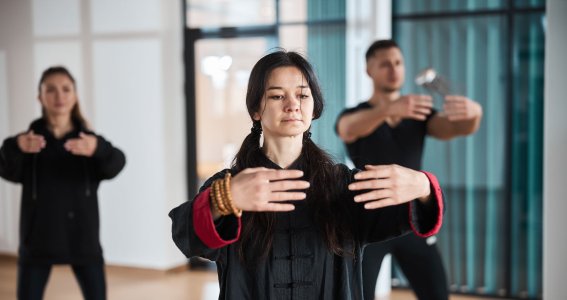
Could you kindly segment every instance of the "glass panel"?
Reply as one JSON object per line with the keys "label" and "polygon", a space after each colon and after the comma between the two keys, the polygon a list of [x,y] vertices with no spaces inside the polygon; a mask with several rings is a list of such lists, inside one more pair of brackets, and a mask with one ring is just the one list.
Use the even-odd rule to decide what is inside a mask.
{"label": "glass panel", "polygon": [[[505,172],[506,160],[507,120],[506,97],[507,46],[501,42],[507,40],[506,22],[501,16],[408,21],[399,21],[394,24],[398,40],[405,57],[407,84],[402,91],[406,93],[428,93],[419,87],[412,80],[423,68],[432,67],[449,83],[451,93],[464,95],[479,102],[483,107],[484,115],[482,124],[478,132],[469,137],[455,139],[449,142],[432,139],[427,140],[423,161],[424,169],[433,171],[443,184],[445,195],[450,200],[438,244],[444,260],[452,291],[498,295],[506,292],[505,265],[499,262],[506,261],[506,241],[501,238],[505,234],[506,176]],[[442,100],[437,94],[435,108],[442,110]]]}
{"label": "glass panel", "polygon": [[[63,0],[47,1],[33,0],[31,3],[32,8],[33,26],[33,32],[36,37],[74,35],[78,36],[81,32],[81,3],[77,0]],[[3,7],[5,10],[7,7]]]}
{"label": "glass panel", "polygon": [[279,26],[279,41],[281,47],[287,50],[291,50],[296,51],[303,54],[307,54],[307,25],[292,25],[288,26]]}
{"label": "glass panel", "polygon": [[485,1],[469,0],[458,1],[452,0],[429,0],[425,1],[407,0],[397,0],[393,2],[393,10],[394,14],[407,14],[424,13],[441,12],[464,11],[470,11],[482,9],[497,9],[506,8],[507,4],[507,0],[483,0]]}
{"label": "glass panel", "polygon": [[307,19],[307,4],[308,0],[286,0],[282,1],[279,1],[280,17],[280,22],[305,22]]}
{"label": "glass panel", "polygon": [[90,4],[90,18],[92,29],[92,33],[101,34],[109,34],[137,32],[143,33],[150,32],[159,32],[166,20],[162,20],[162,14],[161,9],[163,5],[160,0],[122,0],[118,1],[112,0],[98,0],[96,1],[81,1]]}
{"label": "glass panel", "polygon": [[533,7],[545,7],[545,0],[515,0],[514,4],[515,6],[520,8]]}
{"label": "glass panel", "polygon": [[524,298],[530,298],[541,297],[542,249],[542,207],[543,119],[544,49],[545,41],[543,25],[543,14],[518,15],[515,20],[513,56],[514,68],[513,104],[512,109],[513,121],[512,144],[512,160],[511,243],[511,283],[512,295]]}
{"label": "glass panel", "polygon": [[280,22],[284,23],[287,22],[295,22],[318,21],[327,20],[346,19],[346,7],[345,0],[329,0],[325,1],[319,0],[279,0],[280,16]]}
{"label": "glass panel", "polygon": [[275,45],[274,39],[267,37],[259,38],[217,39],[210,39],[198,41],[195,46],[196,52],[196,95],[197,157],[197,170],[199,181],[198,186],[202,185],[205,180],[223,168],[229,167],[244,138],[250,131],[252,123],[246,108],[245,99],[249,75],[253,65]]}
{"label": "glass panel", "polygon": [[259,25],[274,24],[276,19],[275,6],[275,0],[186,0],[187,8],[187,26],[191,28],[208,27],[228,27],[252,25]]}
{"label": "glass panel", "polygon": [[321,0],[311,0],[307,2],[308,8],[307,12],[309,21],[326,20],[346,20],[346,5],[345,0],[327,0],[329,1]]}

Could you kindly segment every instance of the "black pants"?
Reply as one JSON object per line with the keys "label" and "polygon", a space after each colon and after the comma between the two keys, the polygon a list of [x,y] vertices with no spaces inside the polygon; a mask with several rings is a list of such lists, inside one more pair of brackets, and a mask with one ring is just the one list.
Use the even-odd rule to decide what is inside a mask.
{"label": "black pants", "polygon": [[367,245],[364,250],[362,263],[363,283],[363,292],[365,300],[373,300],[377,278],[383,258],[386,254],[391,253],[393,258],[397,261],[416,295],[419,300],[448,300],[448,289],[446,276],[440,255],[436,246],[427,244],[425,239],[412,234],[407,235],[384,242]]}
{"label": "black pants", "polygon": [[[50,265],[36,265],[18,264],[17,296],[19,300],[39,300],[43,299],[43,295],[49,278],[52,266]],[[72,269],[77,280],[85,300],[102,300],[106,299],[106,286],[104,268],[103,264],[97,264],[93,265],[71,265]]]}

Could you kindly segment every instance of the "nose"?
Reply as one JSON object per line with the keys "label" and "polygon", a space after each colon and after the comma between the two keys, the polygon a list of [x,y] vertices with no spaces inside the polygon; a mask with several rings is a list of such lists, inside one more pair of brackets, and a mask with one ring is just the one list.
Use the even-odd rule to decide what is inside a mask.
{"label": "nose", "polygon": [[293,95],[288,97],[287,96],[288,101],[286,101],[285,110],[287,112],[297,112],[300,110],[301,102],[299,98]]}
{"label": "nose", "polygon": [[61,93],[59,90],[55,90],[53,94],[55,99],[56,100],[58,101],[60,99]]}

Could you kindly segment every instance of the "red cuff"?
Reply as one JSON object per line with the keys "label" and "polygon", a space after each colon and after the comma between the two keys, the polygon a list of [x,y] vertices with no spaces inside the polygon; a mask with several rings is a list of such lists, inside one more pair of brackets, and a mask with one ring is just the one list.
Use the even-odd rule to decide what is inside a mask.
{"label": "red cuff", "polygon": [[230,240],[223,240],[216,229],[210,207],[210,194],[211,188],[209,188],[199,194],[198,194],[193,204],[193,226],[196,234],[206,246],[212,249],[220,248],[233,243],[239,239],[241,227],[241,219],[237,217],[238,226],[235,238]]}
{"label": "red cuff", "polygon": [[[437,179],[435,175],[431,173],[424,171],[420,171],[426,175],[430,183],[431,190],[437,202],[438,211],[437,216],[437,220],[435,224],[431,230],[425,233],[420,233],[414,226],[413,222],[410,222],[411,227],[415,234],[423,238],[431,236],[437,234],[441,227],[443,219],[443,210],[444,210],[443,206],[444,204],[443,199],[443,195]],[[412,210],[412,205],[410,205],[409,216],[410,214],[410,221],[413,215]]]}

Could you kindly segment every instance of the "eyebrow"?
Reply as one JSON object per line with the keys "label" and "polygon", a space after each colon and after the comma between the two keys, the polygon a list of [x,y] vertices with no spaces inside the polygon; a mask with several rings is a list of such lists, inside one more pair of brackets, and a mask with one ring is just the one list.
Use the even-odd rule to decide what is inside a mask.
{"label": "eyebrow", "polygon": [[[283,89],[283,87],[277,86],[270,86],[272,87],[268,87],[267,90],[270,90]],[[305,88],[309,88],[309,86],[305,85],[300,85],[295,88],[299,88],[303,89]]]}

